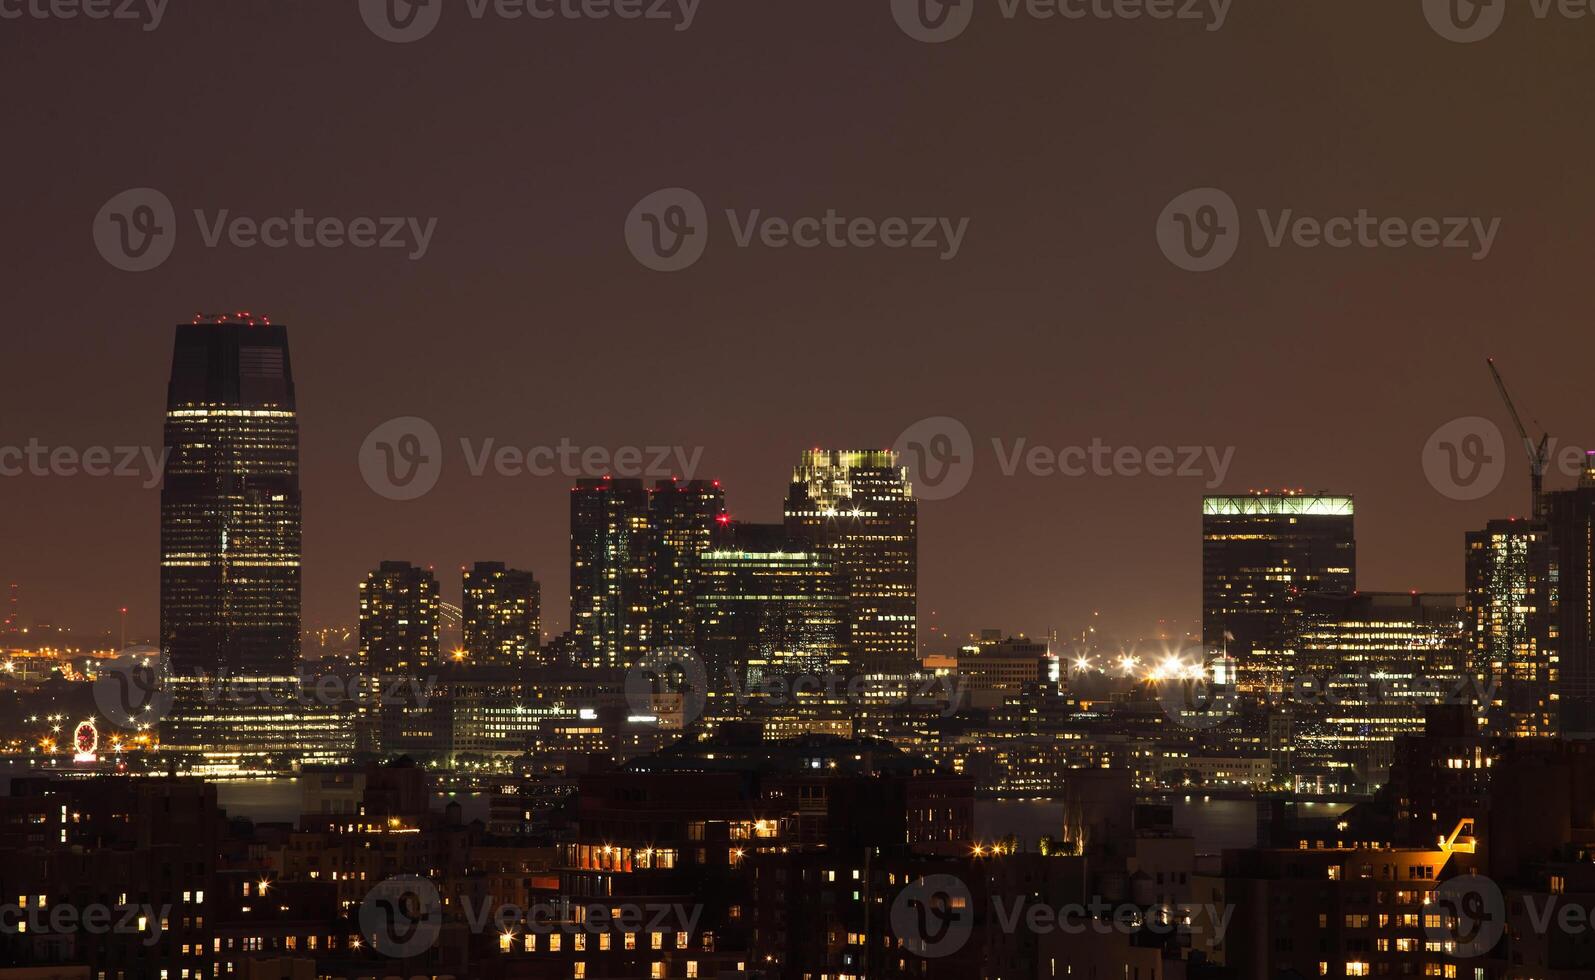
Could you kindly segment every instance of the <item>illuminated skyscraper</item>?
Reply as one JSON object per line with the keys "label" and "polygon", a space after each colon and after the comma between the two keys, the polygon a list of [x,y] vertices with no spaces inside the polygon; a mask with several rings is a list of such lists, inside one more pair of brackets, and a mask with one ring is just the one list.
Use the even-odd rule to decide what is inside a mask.
{"label": "illuminated skyscraper", "polygon": [[1264,492],[1238,496],[1210,496],[1203,499],[1203,641],[1209,659],[1226,649],[1242,690],[1255,691],[1287,684],[1295,671],[1292,641],[1300,626],[1303,599],[1310,594],[1348,595],[1356,590],[1354,508],[1352,497],[1284,492]]}
{"label": "illuminated skyscraper", "polygon": [[1472,705],[1475,692],[1469,668],[1470,637],[1462,594],[1364,593],[1348,596],[1310,596],[1305,600],[1303,622],[1294,647],[1299,678],[1311,678],[1311,688],[1303,680],[1295,690],[1312,693],[1295,706],[1298,724],[1289,747],[1290,767],[1275,772],[1317,778],[1333,785],[1364,791],[1387,781],[1397,736],[1423,734],[1426,706],[1444,704]]}
{"label": "illuminated skyscraper", "polygon": [[571,625],[579,663],[594,667],[631,667],[651,649],[650,608],[650,581],[651,547],[649,495],[641,480],[581,479],[571,493]]}
{"label": "illuminated skyscraper", "polygon": [[807,542],[831,556],[839,573],[844,577],[850,604],[849,640],[855,665],[868,673],[902,673],[917,667],[917,505],[905,472],[893,451],[812,451],[805,453],[796,470],[784,508],[788,537]]}
{"label": "illuminated skyscraper", "polygon": [[463,572],[462,607],[463,640],[468,664],[475,666],[510,667],[521,668],[536,663],[541,637],[540,586],[531,573],[506,568],[505,564],[482,562]]}
{"label": "illuminated skyscraper", "polygon": [[415,676],[439,665],[440,617],[438,584],[431,571],[405,562],[385,561],[360,586],[359,656],[363,669],[375,676]]}
{"label": "illuminated skyscraper", "polygon": [[1473,671],[1486,686],[1498,684],[1487,722],[1487,734],[1517,737],[1556,737],[1560,728],[1560,661],[1558,645],[1558,567],[1549,529],[1544,522],[1529,520],[1495,520],[1482,531],[1467,533],[1466,582]]}
{"label": "illuminated skyscraper", "polygon": [[161,641],[175,674],[292,675],[298,671],[301,613],[301,509],[297,415],[286,328],[242,315],[199,319],[177,327],[167,403],[164,444],[168,454],[161,497]]}
{"label": "illuminated skyscraper", "polygon": [[710,549],[717,528],[729,522],[724,492],[716,481],[662,481],[657,482],[650,496],[651,552],[650,586],[654,644],[660,648],[691,648],[694,636],[693,583],[700,555]]}
{"label": "illuminated skyscraper", "polygon": [[694,603],[696,646],[715,689],[730,689],[733,676],[737,685],[758,684],[765,675],[821,675],[846,666],[849,605],[846,590],[829,554],[788,539],[784,526],[733,524],[700,559]]}

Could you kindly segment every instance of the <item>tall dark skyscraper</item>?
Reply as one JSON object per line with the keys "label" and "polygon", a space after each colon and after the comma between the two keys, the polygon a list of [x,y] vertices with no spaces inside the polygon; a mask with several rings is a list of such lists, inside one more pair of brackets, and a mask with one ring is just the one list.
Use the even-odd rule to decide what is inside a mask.
{"label": "tall dark skyscraper", "polygon": [[581,479],[571,493],[571,627],[578,662],[589,667],[631,667],[652,649],[650,602],[652,549],[648,491],[640,480]]}
{"label": "tall dark skyscraper", "polygon": [[430,570],[399,561],[384,561],[360,586],[359,651],[362,666],[373,675],[414,676],[439,664],[440,626],[439,591],[437,581]]}
{"label": "tall dark skyscraper", "polygon": [[463,641],[468,663],[477,666],[525,668],[536,662],[541,640],[541,587],[530,572],[509,569],[502,563],[481,562],[463,572],[462,619]]}
{"label": "tall dark skyscraper", "polygon": [[1517,737],[1555,737],[1559,732],[1561,671],[1558,643],[1559,570],[1552,535],[1545,522],[1531,520],[1495,520],[1483,530],[1466,534],[1466,593],[1471,640],[1472,670],[1487,684],[1498,684],[1487,722],[1489,734]]}
{"label": "tall dark skyscraper", "polygon": [[202,318],[177,327],[165,422],[167,461],[161,498],[161,642],[176,674],[284,675],[298,671],[301,615],[301,509],[297,415],[286,327],[240,315]]}
{"label": "tall dark skyscraper", "polygon": [[1557,641],[1559,646],[1561,731],[1565,735],[1595,733],[1595,590],[1595,509],[1595,453],[1587,456],[1577,488],[1549,493],[1544,495],[1546,522],[1551,533],[1558,566]]}
{"label": "tall dark skyscraper", "polygon": [[1242,689],[1254,691],[1287,683],[1297,669],[1292,645],[1301,625],[1303,600],[1311,594],[1348,595],[1357,590],[1353,498],[1346,496],[1267,491],[1240,496],[1210,496],[1203,499],[1203,642],[1210,659],[1226,649]]}
{"label": "tall dark skyscraper", "polygon": [[716,481],[661,481],[656,484],[650,496],[651,570],[651,609],[653,624],[653,643],[660,648],[691,648],[694,640],[693,591],[699,556],[711,548],[717,528],[728,522],[724,492]]}
{"label": "tall dark skyscraper", "polygon": [[739,684],[756,684],[767,674],[793,675],[820,674],[847,666],[848,595],[829,554],[788,538],[784,525],[734,524],[719,535],[715,547],[701,556],[694,602],[697,648],[715,688],[729,687],[728,672],[733,673]]}
{"label": "tall dark skyscraper", "polygon": [[850,605],[849,632],[854,665],[869,673],[901,673],[917,666],[917,505],[905,472],[892,451],[815,451],[806,452],[797,467],[785,505],[785,520],[788,536],[830,554],[847,587]]}

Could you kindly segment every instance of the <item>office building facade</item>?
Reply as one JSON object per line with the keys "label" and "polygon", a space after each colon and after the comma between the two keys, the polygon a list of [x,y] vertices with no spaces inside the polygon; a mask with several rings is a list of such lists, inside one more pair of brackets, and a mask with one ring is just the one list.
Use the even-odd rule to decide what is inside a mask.
{"label": "office building facade", "polygon": [[693,645],[695,628],[693,598],[699,556],[712,548],[716,530],[729,521],[724,492],[716,481],[662,481],[657,482],[650,495],[650,606],[654,644],[659,648],[687,649]]}
{"label": "office building facade", "polygon": [[474,666],[505,668],[523,668],[537,663],[541,639],[541,589],[532,573],[508,568],[504,563],[480,562],[463,572],[461,618],[466,662]]}
{"label": "office building facade", "polygon": [[299,667],[301,612],[301,508],[297,411],[286,328],[239,315],[201,318],[177,327],[168,393],[164,445],[168,454],[161,497],[161,644],[176,675],[292,675]]}
{"label": "office building facade", "polygon": [[907,673],[918,663],[917,616],[917,505],[905,471],[892,451],[840,451],[816,449],[805,453],[795,471],[785,506],[785,522],[788,535],[830,555],[846,584],[849,602],[849,640],[854,666],[868,673]]}
{"label": "office building facade", "polygon": [[1545,520],[1550,532],[1558,567],[1558,653],[1560,664],[1560,695],[1561,731],[1566,735],[1595,733],[1595,594],[1591,594],[1595,579],[1595,455],[1588,455],[1576,488],[1544,494]]}
{"label": "office building facade", "polygon": [[830,555],[788,539],[783,526],[735,524],[722,536],[721,543],[701,556],[695,596],[695,645],[716,690],[762,682],[774,676],[819,676],[845,668],[850,607],[846,590]]}
{"label": "office building facade", "polygon": [[1423,733],[1426,707],[1451,703],[1482,711],[1469,668],[1469,631],[1464,598],[1461,594],[1361,593],[1352,596],[1311,596],[1305,601],[1303,622],[1295,644],[1298,678],[1293,697],[1297,715],[1293,743],[1294,764],[1300,774],[1332,785],[1353,786],[1368,792],[1384,782],[1393,763],[1396,738]]}
{"label": "office building facade", "polygon": [[363,668],[372,675],[414,676],[423,671],[435,668],[440,663],[440,601],[437,581],[431,571],[402,561],[386,561],[367,576],[360,589],[359,657]]}
{"label": "office building facade", "polygon": [[652,539],[650,529],[649,495],[642,481],[606,479],[581,479],[571,494],[571,626],[578,662],[588,667],[631,667],[652,649],[651,612],[651,581]]}
{"label": "office building facade", "polygon": [[1559,568],[1548,524],[1532,520],[1498,520],[1466,536],[1466,575],[1471,667],[1483,685],[1495,689],[1487,720],[1487,733],[1492,735],[1529,738],[1556,737],[1560,728]]}
{"label": "office building facade", "polygon": [[1244,691],[1281,690],[1295,673],[1292,639],[1301,624],[1303,600],[1310,594],[1348,595],[1356,590],[1354,505],[1352,497],[1288,492],[1264,492],[1238,496],[1208,496],[1203,499],[1203,642],[1208,660],[1223,656],[1235,667],[1237,682]]}

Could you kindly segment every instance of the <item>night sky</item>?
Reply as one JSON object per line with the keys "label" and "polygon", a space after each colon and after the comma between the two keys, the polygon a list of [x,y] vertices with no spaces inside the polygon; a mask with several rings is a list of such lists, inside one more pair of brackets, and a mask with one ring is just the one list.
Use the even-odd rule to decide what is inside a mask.
{"label": "night sky", "polygon": [[[704,0],[689,31],[658,22],[472,19],[465,0],[449,0],[435,33],[410,45],[385,42],[367,28],[354,0],[172,0],[157,31],[118,21],[0,20],[0,76],[7,203],[0,227],[0,446],[159,446],[173,325],[200,311],[249,310],[290,326],[302,426],[306,623],[354,623],[358,580],[383,558],[436,565],[446,599],[458,601],[460,564],[501,559],[539,574],[549,630],[566,626],[569,477],[471,476],[459,444],[704,447],[699,476],[723,480],[736,518],[774,521],[799,452],[808,446],[886,448],[916,419],[955,416],[975,438],[975,470],[966,491],[921,505],[921,617],[950,629],[1075,630],[1098,608],[1103,629],[1143,636],[1161,619],[1195,630],[1199,614],[1200,500],[1210,478],[1004,476],[992,444],[1236,447],[1223,489],[1287,485],[1356,493],[1362,588],[1459,590],[1463,531],[1527,509],[1527,469],[1514,454],[1500,490],[1475,502],[1449,500],[1424,477],[1424,441],[1450,419],[1478,414],[1509,426],[1483,360],[1498,357],[1521,407],[1566,443],[1595,445],[1590,401],[1595,19],[1540,18],[1517,0],[1494,38],[1460,45],[1432,30],[1419,0],[1236,0],[1221,31],[1186,21],[1004,19],[998,0],[981,0],[967,33],[942,45],[918,43],[897,27],[887,0]],[[125,603],[135,635],[157,627],[158,493],[135,478],[0,477],[0,580],[22,582],[27,615],[102,629]],[[961,251],[736,248],[724,212],[970,219]],[[1501,219],[1485,261],[1458,250],[1268,247],[1254,212]],[[438,222],[424,259],[394,249],[205,247],[192,211],[248,216],[403,217]],[[398,415],[429,418],[447,452],[438,486],[418,501],[392,502],[369,490],[356,459],[368,432]],[[628,251],[623,225],[643,196],[688,187],[706,202],[713,231],[703,260],[678,274],[645,270]],[[1244,230],[1235,260],[1208,274],[1179,270],[1159,250],[1155,224],[1172,198],[1208,186],[1236,200]],[[153,272],[120,272],[97,252],[91,226],[104,203],[138,186],[160,189],[177,208],[176,251]]]}

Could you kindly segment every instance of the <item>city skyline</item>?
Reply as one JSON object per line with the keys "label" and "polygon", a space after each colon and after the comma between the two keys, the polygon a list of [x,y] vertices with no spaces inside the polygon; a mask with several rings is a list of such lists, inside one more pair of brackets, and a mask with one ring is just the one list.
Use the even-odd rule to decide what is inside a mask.
{"label": "city skyline", "polygon": [[[1595,140],[1586,127],[1538,124],[1564,110],[1519,90],[1580,99],[1589,69],[1581,27],[1518,17],[1485,44],[1456,45],[1436,35],[1417,6],[1356,2],[1334,11],[1279,4],[1233,15],[1219,32],[1188,24],[981,21],[948,45],[917,44],[876,5],[831,4],[773,30],[758,10],[703,11],[689,31],[620,24],[492,24],[454,18],[418,45],[386,44],[349,10],[308,8],[280,18],[167,17],[157,32],[78,22],[29,22],[6,34],[0,78],[25,91],[38,63],[103,65],[108,77],[138,78],[141,105],[183,108],[155,119],[117,109],[94,78],[61,79],[54,112],[20,111],[15,180],[50,192],[21,196],[1,249],[16,324],[0,341],[10,371],[0,445],[160,447],[158,391],[168,326],[197,310],[255,309],[294,326],[303,419],[306,622],[352,625],[351,588],[382,557],[448,568],[499,559],[544,577],[550,629],[563,628],[566,478],[471,476],[457,444],[704,447],[696,476],[721,479],[738,520],[776,521],[793,452],[816,446],[884,447],[922,417],[961,418],[975,437],[979,468],[961,495],[922,506],[921,606],[958,635],[989,625],[1069,629],[1101,609],[1106,630],[1149,633],[1163,616],[1197,629],[1198,497],[1270,486],[1337,487],[1359,497],[1363,579],[1374,589],[1460,590],[1455,535],[1526,508],[1526,475],[1513,464],[1494,495],[1464,502],[1437,495],[1422,471],[1424,441],[1449,420],[1482,415],[1513,441],[1482,360],[1497,355],[1522,408],[1566,444],[1595,444],[1580,364],[1589,352],[1582,215],[1595,206],[1588,182],[1559,182],[1553,208],[1533,161],[1584,159]],[[29,613],[115,632],[123,605],[135,634],[155,636],[157,584],[147,567],[154,504],[139,481],[5,477],[0,579],[22,583]],[[723,229],[696,267],[667,276],[639,266],[621,236],[628,211],[650,192],[690,187],[714,213],[970,216],[958,257],[737,247]],[[1501,216],[1489,259],[1435,252],[1269,248],[1255,225],[1228,267],[1195,276],[1160,255],[1152,229],[1170,199],[1203,185],[1224,188],[1246,213]],[[428,251],[206,246],[191,211],[259,220],[299,209],[312,216],[438,218]],[[1235,446],[1223,486],[1189,478],[1005,477],[990,439],[1027,446]],[[453,463],[427,498],[403,504],[372,496],[354,460],[372,428],[406,414],[433,420]],[[135,275],[105,263],[88,235],[98,208],[132,186],[161,190],[184,220],[178,247],[160,268]],[[242,63],[300,50],[301,70],[279,78],[240,72],[201,91],[181,66],[193,50],[228,51]],[[589,111],[553,111],[535,127],[514,127],[487,92],[550,91],[585,78]],[[289,153],[258,153],[230,140],[214,159],[194,152],[189,121],[227,119]],[[530,173],[482,163],[483,133],[506,159],[537,161]],[[1012,572],[1001,586],[976,573],[995,546]],[[759,70],[742,79],[750,38],[771,47]],[[81,153],[84,132],[138,154]],[[842,353],[878,368],[865,379],[837,372]],[[77,191],[55,185],[61,158],[77,159]],[[1477,143],[1491,129],[1515,134],[1510,150]],[[814,85],[812,53],[824,51],[832,81]],[[742,120],[735,152],[725,152],[725,116]],[[816,129],[845,134],[840,142],[797,138]],[[1060,110],[1058,92],[1091,93]],[[1110,149],[1102,166],[1080,141]]]}
{"label": "city skyline", "polygon": [[[1023,632],[1035,635],[1044,635],[1053,630],[1066,640],[1079,634],[1072,627],[1081,626],[1096,628],[1107,635],[1113,635],[1122,640],[1148,639],[1156,636],[1169,620],[1162,620],[1157,623],[1144,623],[1138,633],[1132,625],[1127,631],[1122,628],[1116,633],[1104,628],[1105,622],[1099,618],[1102,610],[1090,610],[1083,614],[1080,620],[1060,625],[1056,622],[1048,622],[1045,626],[1015,625],[1012,617],[996,614],[1002,621],[1002,627],[1016,633]],[[933,614],[922,613],[921,618],[927,628],[920,633],[921,650],[933,651],[938,645],[950,649],[967,637],[972,637],[990,625],[983,620],[967,620],[965,628],[949,627],[957,615],[956,609],[951,616],[944,616],[939,609]],[[634,467],[645,464],[668,469],[678,467],[673,464],[684,464],[688,472],[697,472],[704,448],[697,447],[690,456],[680,447],[651,446],[647,447],[634,447],[627,445],[620,452],[631,452],[629,465]],[[522,467],[530,473],[531,461],[537,458],[531,454],[541,452],[544,462],[557,460],[563,465],[580,468],[585,466],[594,472],[609,466],[592,466],[592,457],[583,454],[592,450],[572,445],[567,437],[560,445],[530,450],[520,456]],[[1499,489],[1484,499],[1490,501],[1508,492],[1519,492],[1514,483],[1522,482],[1526,491],[1528,480],[1516,477],[1526,477],[1526,466],[1518,465],[1511,457],[1512,446],[1506,441],[1503,452],[1498,451],[1493,460],[1499,460]],[[1565,468],[1571,453],[1576,453],[1581,461],[1584,457],[1583,451],[1553,444],[1553,465],[1549,470],[1549,478],[1546,484],[1546,492],[1553,495],[1574,489],[1586,478],[1581,474],[1578,478],[1569,480],[1561,477],[1560,470]],[[459,447],[460,455],[466,457],[464,469],[475,480],[493,479],[493,474],[483,475],[489,468],[484,464],[494,447],[493,441],[486,440],[474,448],[466,440]],[[725,505],[715,504],[716,508],[724,505],[727,509],[723,519],[740,523],[759,523],[745,517],[746,512],[730,507],[737,498],[733,490],[726,489],[722,480],[712,480],[716,500],[725,499]],[[358,602],[348,604],[353,607],[343,612],[322,613],[326,618],[306,621],[317,625],[354,624],[358,622]],[[579,476],[573,480],[567,480],[561,475],[548,476],[532,475],[519,478],[544,483],[603,483],[611,479],[607,474],[603,477]],[[568,618],[563,618],[556,612],[544,616],[544,637],[553,637],[570,624]],[[239,313],[230,315],[196,315],[193,321],[197,324],[241,322],[252,314]],[[1172,640],[1196,641],[1202,636],[1199,614],[1185,626],[1182,637],[1177,633],[1167,636]],[[126,607],[117,607],[122,619],[118,625],[124,634],[130,628],[136,638],[139,634],[141,618],[135,610],[132,617],[133,626],[129,626]],[[368,455],[372,447],[372,440],[388,431],[400,419],[378,425],[366,438],[361,453]],[[539,583],[545,581],[555,589],[550,594],[556,598],[550,609],[559,610],[565,605],[557,601],[558,588],[563,576],[542,573]],[[1249,488],[1245,491],[1226,491],[1232,496],[1243,497],[1251,494],[1288,493],[1302,494],[1304,490],[1275,491],[1266,489]],[[374,484],[370,471],[364,473],[363,484],[379,499],[387,495],[383,487]],[[1441,587],[1413,587],[1404,591],[1423,592],[1461,591],[1460,587],[1454,587],[1449,584]],[[436,571],[441,563],[422,557],[414,557],[415,562],[421,567]],[[597,458],[618,464],[622,462],[623,455],[605,451]],[[324,598],[316,605],[323,610],[327,610],[343,603]],[[22,582],[17,585],[27,598],[33,598],[30,583]],[[936,500],[933,493],[929,513],[935,515],[937,507],[946,506],[946,502]],[[914,486],[915,504],[921,503],[911,467],[908,481]],[[673,474],[670,478],[656,480],[661,486],[679,481],[680,477]],[[58,619],[44,620],[55,626],[78,626]],[[459,565],[463,573],[481,559],[473,559]],[[285,336],[280,326],[275,328],[265,327],[262,332],[275,331],[274,336]],[[1223,496],[1205,493],[1199,496],[1201,500],[1219,499]],[[126,488],[129,482],[110,480],[110,486]],[[916,427],[910,427],[903,435],[908,436],[924,426],[923,422]],[[517,478],[512,470],[498,478],[509,480]],[[445,473],[449,470],[449,463],[445,457],[439,470]],[[33,611],[31,604],[24,600],[22,606],[25,613]],[[709,480],[694,480],[690,485],[709,484]],[[1376,582],[1370,587],[1376,590],[1383,588],[1385,583]],[[946,419],[932,419],[927,421],[938,424],[946,424]],[[382,561],[395,560],[408,561],[412,558],[383,558]],[[359,466],[363,468],[368,464],[366,458],[361,456]],[[1426,457],[1423,461],[1425,466],[1432,465],[1433,460]],[[1523,511],[1529,511],[1528,500],[1523,500]],[[790,510],[790,499],[782,508],[782,512]],[[400,507],[413,505],[408,501],[396,503]],[[498,557],[509,548],[490,553]],[[934,467],[936,461],[932,460],[921,464]],[[388,444],[378,441],[376,446],[391,448]],[[103,629],[109,633],[114,628],[107,624]],[[1090,458],[1088,449],[1079,458]],[[648,543],[644,542],[638,546],[647,551]],[[1437,481],[1431,473],[1429,481],[1432,485]],[[1124,479],[1119,477],[1103,476],[1102,479]],[[442,451],[446,457],[449,451],[445,444]],[[78,636],[88,635],[89,630],[82,630]],[[473,464],[469,459],[474,452],[476,458]],[[290,401],[294,400],[290,382]],[[452,598],[453,592],[441,593]],[[262,322],[269,323],[269,318],[262,317]],[[1314,491],[1321,495],[1330,491]],[[1492,516],[1489,520],[1498,520],[1502,518]],[[788,484],[789,495],[793,485]],[[805,457],[813,455],[805,451]],[[532,574],[541,574],[533,569]],[[1110,617],[1114,610],[1109,608]],[[25,614],[21,619],[26,622]]]}
{"label": "city skyline", "polygon": [[1595,186],[1575,165],[1595,154],[1595,0],[873,0],[195,0],[0,0],[9,200],[0,236],[0,830],[0,980],[304,980],[400,976],[474,980],[1289,980],[1352,977],[1595,978],[1595,415],[1589,398]]}
{"label": "city skyline", "polygon": [[[950,625],[959,621],[960,614],[956,605],[936,608],[933,617],[930,606],[922,602],[921,609],[922,629],[920,633],[921,645],[941,643],[949,649],[965,638],[993,625],[1016,632],[1040,636],[1053,629],[1066,639],[1080,628],[1090,626],[1122,640],[1149,639],[1157,635],[1165,622],[1173,621],[1181,624],[1185,640],[1196,642],[1201,640],[1200,589],[1201,541],[1196,527],[1190,549],[1194,575],[1186,593],[1167,604],[1171,607],[1195,606],[1188,617],[1158,617],[1139,621],[1121,611],[1125,605],[1086,609],[1066,602],[1051,606],[1077,612],[1073,618],[1053,617],[1041,625],[1000,611],[982,618],[971,618],[966,612],[960,626]],[[123,605],[97,613],[91,610],[82,614],[89,622],[75,622],[69,617],[46,611],[40,607],[83,609],[87,606],[71,592],[63,593],[49,588],[49,581],[12,575],[21,593],[20,603],[24,623],[31,617],[58,627],[65,626],[77,630],[79,636],[88,635],[98,627],[99,632],[113,634],[125,628],[133,637],[144,636],[154,639],[157,604],[152,601],[152,610],[144,613],[136,603],[127,604],[128,615],[117,619]],[[458,569],[463,572],[482,560],[508,560],[510,564],[526,566],[548,590],[544,597],[543,634],[551,638],[569,627],[569,618],[561,614],[566,609],[567,583],[568,554],[551,556],[536,568],[529,562],[504,559],[507,554],[526,553],[527,548],[484,546],[480,549],[469,551],[460,546],[452,545],[442,549],[463,556]],[[1527,464],[1520,465],[1509,440],[1506,445],[1507,456],[1499,489],[1484,499],[1484,506],[1493,506],[1499,498],[1505,506],[1502,510],[1487,510],[1485,520],[1526,518],[1529,510]],[[305,614],[306,626],[340,625],[353,626],[358,622],[358,600],[348,598],[348,589],[332,589],[332,595],[313,595],[308,586],[305,591],[305,605],[317,609],[315,614]],[[1461,592],[1464,586],[1461,562],[1452,562],[1455,567],[1438,575],[1450,581],[1411,584],[1374,579],[1365,586],[1372,591]],[[756,514],[764,514],[770,520],[779,523],[784,509],[778,496],[772,508],[767,500],[764,507],[757,511],[736,507],[737,502],[748,497],[726,481],[715,479],[726,499],[729,518],[744,523],[761,523]],[[431,554],[413,554],[395,546],[356,560],[373,567],[377,562],[387,560],[414,561],[418,566],[436,571],[451,568],[449,562],[436,560]],[[1559,469],[1552,467],[1545,486],[1548,493],[1572,490],[1579,485],[1579,477],[1562,475]],[[519,480],[554,487],[576,482],[561,475],[547,477],[510,475],[496,478],[505,481]],[[1375,568],[1391,563],[1388,555],[1380,562],[1382,548],[1376,542],[1372,547],[1358,550],[1358,560]],[[545,459],[562,458],[579,461],[582,448],[569,445],[567,439],[567,445],[550,447]],[[439,580],[446,585],[440,594],[452,601],[462,598],[461,591],[453,576],[440,574]],[[495,478],[492,474],[480,477],[472,475],[465,459],[454,460],[470,482],[466,486],[484,485]],[[494,445],[485,440],[472,447],[458,446],[453,456],[464,456],[474,450],[480,464],[484,450],[491,451]],[[106,479],[108,488],[136,491],[135,496],[147,489],[125,480]],[[1224,493],[1233,496],[1276,492],[1263,487],[1225,488]],[[933,517],[950,503],[936,500],[922,502],[921,513]],[[1199,508],[1201,501],[1214,496],[1209,491],[1194,490],[1184,506]],[[666,447],[638,447],[636,458],[646,460],[652,452],[657,458]],[[318,574],[314,559],[305,562],[305,577],[325,581],[324,573]],[[373,493],[375,499],[392,507],[425,506],[408,502],[394,503],[382,501],[380,493]],[[400,535],[408,533],[409,521],[397,520],[396,529]],[[356,465],[355,477],[365,491],[372,494],[369,480],[362,481]],[[1476,509],[1481,505],[1478,501],[1447,502]],[[1026,476],[1012,478],[990,473],[992,479],[1044,479]],[[1287,492],[1330,493],[1326,488],[1315,491],[1304,488]],[[1455,529],[1458,537],[1471,529],[1464,525]],[[926,556],[931,565],[939,564],[933,556]],[[679,461],[683,456],[676,450],[672,459]],[[939,627],[941,632],[931,633],[927,627]],[[1100,613],[1108,613],[1108,620],[1099,619]],[[1353,491],[1347,490],[1347,497],[1359,496]],[[1127,478],[1101,477],[1106,480],[1122,480]],[[64,594],[70,600],[63,603],[59,597]],[[1514,497],[1522,497],[1514,509]],[[99,623],[93,622],[95,615],[102,617]],[[1442,565],[1447,563],[1436,559],[1433,564]],[[449,447],[444,445],[444,454],[449,455]],[[547,533],[538,533],[537,538],[547,537]],[[582,476],[575,479],[602,479]],[[449,468],[447,460],[444,465],[445,474]],[[395,514],[402,517],[403,511],[398,509]],[[1366,541],[1366,533],[1357,536]],[[357,578],[364,577],[365,567]],[[313,495],[309,507],[314,508]],[[1176,633],[1170,639],[1180,639]]]}

